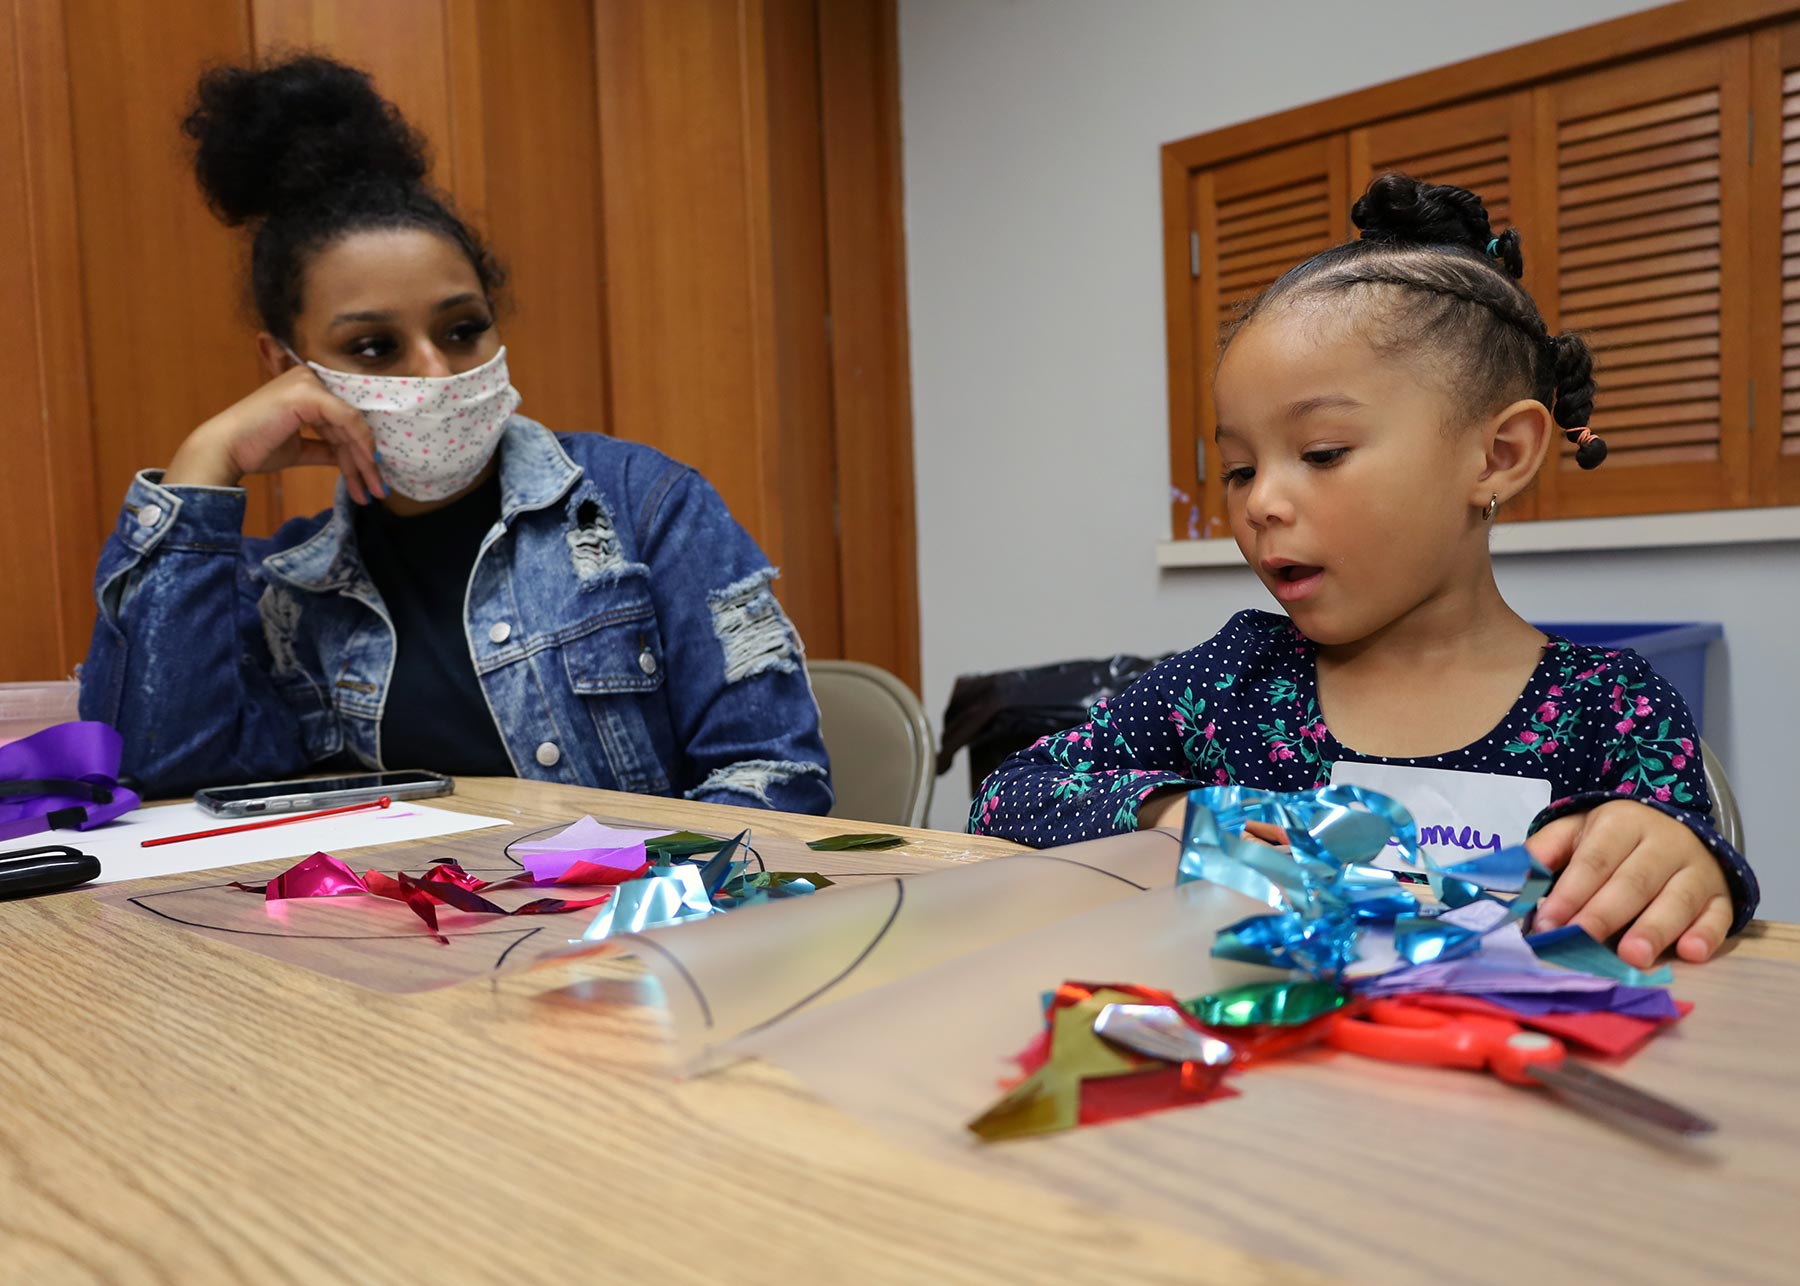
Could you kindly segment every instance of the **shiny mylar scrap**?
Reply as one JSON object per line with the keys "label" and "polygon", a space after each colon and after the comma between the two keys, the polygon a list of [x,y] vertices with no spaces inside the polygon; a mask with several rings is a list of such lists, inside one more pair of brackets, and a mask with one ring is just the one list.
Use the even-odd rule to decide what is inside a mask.
{"label": "shiny mylar scrap", "polygon": [[1117,1049],[1094,1032],[1095,1021],[1108,1004],[1156,1004],[1181,1013],[1172,996],[1152,989],[1121,984],[1065,983],[1053,996],[1046,1016],[1049,1040],[1030,1045],[1020,1059],[1027,1076],[967,1125],[982,1140],[993,1141],[1049,1133],[1233,1094],[1221,1079],[1225,1069],[1196,1062],[1176,1064]]}
{"label": "shiny mylar scrap", "polygon": [[[1478,949],[1480,933],[1417,915],[1418,899],[1400,885],[1396,873],[1371,864],[1393,842],[1400,858],[1423,867],[1434,896],[1450,907],[1493,898],[1493,890],[1516,894],[1502,923],[1524,916],[1549,884],[1550,874],[1521,847],[1443,867],[1420,849],[1413,817],[1399,802],[1365,787],[1338,785],[1309,791],[1277,793],[1236,786],[1208,788],[1191,792],[1177,881],[1210,880],[1266,904],[1271,912],[1246,918],[1218,932],[1213,955],[1302,972],[1335,983],[1359,956],[1359,940],[1366,925],[1393,924],[1398,955],[1409,964],[1449,959]],[[1288,848],[1276,848],[1244,832],[1252,824],[1280,829],[1288,838]]]}
{"label": "shiny mylar scrap", "polygon": [[[482,896],[482,892],[527,883],[517,878],[484,883],[453,862],[440,863],[418,878],[401,871],[391,875],[371,869],[360,876],[339,858],[320,852],[300,861],[261,886],[232,881],[231,887],[262,895],[267,902],[348,895],[369,895],[403,903],[417,915],[440,944],[449,945],[439,929],[435,907],[447,904],[465,912],[508,916],[558,913],[595,907],[611,897],[610,891],[585,899],[542,898],[509,910]],[[612,870],[577,862],[547,883],[559,887],[613,882],[618,875]]]}
{"label": "shiny mylar scrap", "polygon": [[833,883],[818,873],[750,871],[740,854],[748,852],[749,832],[745,831],[730,840],[722,842],[704,863],[681,862],[652,865],[644,876],[619,885],[615,897],[586,928],[581,939],[589,941],[683,923],[765,901],[809,894]]}
{"label": "shiny mylar scrap", "polygon": [[1304,979],[1248,984],[1186,1002],[1182,1007],[1206,1027],[1240,1027],[1252,1025],[1291,1025],[1309,1022],[1344,1005],[1347,997],[1333,982],[1314,979]]}
{"label": "shiny mylar scrap", "polygon": [[1525,940],[1539,959],[1548,964],[1613,980],[1631,987],[1662,986],[1672,983],[1674,974],[1668,964],[1647,972],[1626,964],[1611,948],[1595,939],[1578,925],[1568,925],[1532,935]]}

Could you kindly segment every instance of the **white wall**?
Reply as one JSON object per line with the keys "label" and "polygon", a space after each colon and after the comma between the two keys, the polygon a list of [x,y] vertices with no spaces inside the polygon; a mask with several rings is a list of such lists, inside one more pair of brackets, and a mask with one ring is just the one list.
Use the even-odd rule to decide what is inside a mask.
{"label": "white wall", "polygon": [[[1165,142],[1639,9],[1631,0],[1517,0],[1499,7],[1428,0],[1270,0],[1257,4],[1161,0],[900,0],[907,236],[926,704],[938,715],[956,674],[1120,651],[1148,653],[1192,645],[1243,606],[1270,606],[1247,569],[1157,571],[1153,547],[1166,533],[1166,400],[1158,147]],[[1787,659],[1800,635],[1800,544],[1498,559],[1502,589],[1528,619],[1721,620],[1727,629],[1727,665],[1715,667],[1708,728],[1735,780],[1770,916],[1800,920],[1800,856],[1791,851],[1792,739],[1800,734],[1800,683]],[[939,780],[932,824],[960,830],[969,799],[962,766]]]}

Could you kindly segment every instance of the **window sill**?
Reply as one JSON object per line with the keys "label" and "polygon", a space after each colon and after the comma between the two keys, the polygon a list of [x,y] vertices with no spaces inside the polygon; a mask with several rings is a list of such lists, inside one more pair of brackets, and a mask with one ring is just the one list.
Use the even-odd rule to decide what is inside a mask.
{"label": "window sill", "polygon": [[[1612,550],[1672,548],[1765,542],[1800,541],[1800,505],[1675,514],[1555,520],[1499,524],[1492,533],[1491,550],[1496,555]],[[1216,539],[1159,541],[1156,564],[1165,569],[1243,565],[1234,540]]]}

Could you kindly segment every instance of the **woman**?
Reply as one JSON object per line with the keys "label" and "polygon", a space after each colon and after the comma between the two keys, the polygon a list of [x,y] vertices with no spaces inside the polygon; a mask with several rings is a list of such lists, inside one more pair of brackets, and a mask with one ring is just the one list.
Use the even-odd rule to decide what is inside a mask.
{"label": "woman", "polygon": [[[165,471],[139,473],[97,569],[99,617],[82,677],[81,717],[114,723],[125,736],[125,771],[157,795],[294,774],[326,761],[505,775],[823,814],[833,798],[800,644],[769,587],[775,571],[702,477],[648,448],[589,433],[557,434],[519,415],[492,309],[502,274],[476,235],[427,184],[424,144],[360,71],[311,55],[261,69],[222,68],[204,75],[184,131],[196,142],[195,173],[213,209],[228,225],[254,225],[250,277],[268,383],[190,433]],[[331,512],[286,523],[270,540],[243,537],[244,475],[318,464],[337,466],[343,477]]]}

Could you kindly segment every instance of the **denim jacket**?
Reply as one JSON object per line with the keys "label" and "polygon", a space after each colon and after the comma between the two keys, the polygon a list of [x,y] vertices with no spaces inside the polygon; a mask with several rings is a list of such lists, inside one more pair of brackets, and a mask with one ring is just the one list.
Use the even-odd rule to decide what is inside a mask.
{"label": "denim jacket", "polygon": [[[500,449],[501,518],[483,540],[465,597],[464,627],[479,680],[517,775],[548,781],[822,815],[833,801],[801,644],[770,589],[775,570],[704,478],[652,449],[593,434],[560,435],[517,415],[507,423]],[[269,540],[243,537],[244,489],[163,485],[154,469],[138,474],[100,558],[96,581],[99,613],[81,680],[80,715],[113,724],[124,735],[124,772],[158,795],[186,793],[203,786],[290,776],[329,759],[391,768],[382,761],[381,722],[395,651],[393,624],[358,555],[350,503],[341,484],[332,512],[288,522]]]}

